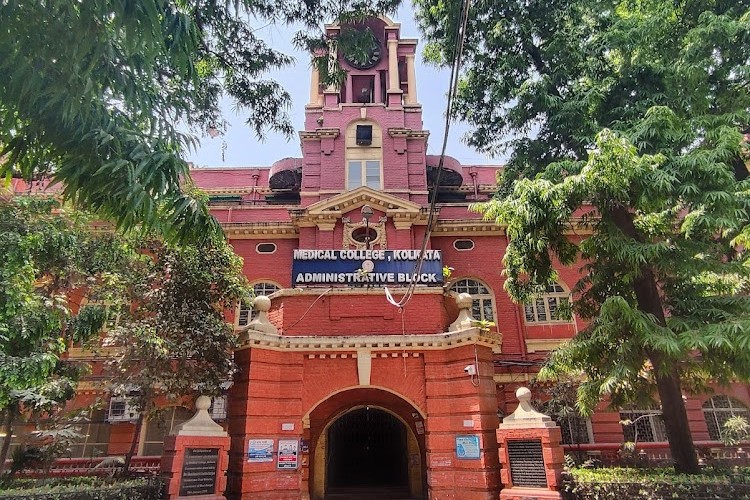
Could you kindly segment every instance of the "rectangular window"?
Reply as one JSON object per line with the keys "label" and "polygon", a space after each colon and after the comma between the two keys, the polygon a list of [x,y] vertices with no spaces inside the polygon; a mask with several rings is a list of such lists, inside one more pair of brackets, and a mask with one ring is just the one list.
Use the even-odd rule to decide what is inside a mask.
{"label": "rectangular window", "polygon": [[381,188],[380,173],[380,161],[366,161],[366,183],[367,187],[377,190]]}
{"label": "rectangular window", "polygon": [[656,410],[624,410],[620,412],[620,417],[622,424],[624,438],[626,442],[661,442],[667,440],[665,425],[660,411]]}
{"label": "rectangular window", "polygon": [[579,416],[570,416],[565,418],[559,419],[557,423],[560,425],[562,437],[562,444],[584,444],[592,442],[591,435],[590,422],[589,420]]}
{"label": "rectangular window", "polygon": [[353,190],[362,185],[362,161],[349,161],[348,170],[348,190]]}
{"label": "rectangular window", "polygon": [[104,410],[93,410],[85,421],[79,425],[75,426],[80,435],[70,446],[70,458],[85,458],[102,456],[107,454],[110,432],[110,425],[106,422]]}
{"label": "rectangular window", "polygon": [[379,160],[352,160],[348,162],[347,173],[347,189],[352,190],[362,186],[366,186],[372,189],[380,190],[382,186],[381,181],[381,165]]}

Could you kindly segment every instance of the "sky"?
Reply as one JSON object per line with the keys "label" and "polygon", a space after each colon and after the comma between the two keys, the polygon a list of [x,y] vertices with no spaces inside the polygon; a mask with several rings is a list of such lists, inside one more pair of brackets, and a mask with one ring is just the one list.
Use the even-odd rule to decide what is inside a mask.
{"label": "sky", "polygon": [[[229,127],[227,133],[212,139],[208,137],[201,138],[199,147],[188,155],[187,159],[200,167],[270,166],[275,161],[285,157],[301,157],[301,153],[298,136],[288,139],[281,134],[268,132],[264,141],[260,141],[245,123],[242,115],[234,111],[230,100],[222,102]],[[294,57],[296,64],[269,74],[269,78],[277,80],[292,95],[292,106],[289,112],[293,125],[298,131],[303,129],[304,119],[304,107],[309,99],[310,79],[309,56],[296,49],[290,41],[296,29],[292,27],[268,25],[258,29],[265,40],[277,49]],[[449,69],[438,69],[423,62],[419,45],[416,70],[418,99],[423,107],[424,129],[429,130],[428,154],[438,155],[441,151],[445,121],[444,117],[449,78]],[[453,123],[450,127],[446,154],[455,158],[463,164],[501,164],[505,158],[490,158],[465,145],[461,139],[469,129],[464,123]],[[398,12],[392,19],[401,24],[401,37],[406,38],[421,38],[415,22],[410,2],[404,2]]]}

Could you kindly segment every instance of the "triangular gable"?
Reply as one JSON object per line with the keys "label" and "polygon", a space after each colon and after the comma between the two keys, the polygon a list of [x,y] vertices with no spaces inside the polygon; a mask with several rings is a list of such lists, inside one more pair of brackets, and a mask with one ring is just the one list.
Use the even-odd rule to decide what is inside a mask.
{"label": "triangular gable", "polygon": [[328,215],[332,213],[345,213],[358,208],[366,204],[390,216],[398,214],[417,216],[422,207],[410,201],[363,186],[354,190],[345,192],[315,203],[307,207],[307,214],[312,215]]}
{"label": "triangular gable", "polygon": [[373,209],[384,213],[395,221],[422,224],[426,223],[426,211],[423,211],[421,206],[408,200],[363,186],[356,189],[342,193],[315,203],[303,209],[293,209],[292,218],[303,225],[307,225],[316,221],[336,219],[347,213],[357,209],[364,205],[368,205]]}

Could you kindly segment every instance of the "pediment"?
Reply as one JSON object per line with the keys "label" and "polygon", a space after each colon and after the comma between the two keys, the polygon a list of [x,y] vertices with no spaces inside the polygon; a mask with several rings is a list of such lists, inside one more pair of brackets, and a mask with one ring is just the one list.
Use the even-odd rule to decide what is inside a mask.
{"label": "pediment", "polygon": [[421,206],[408,200],[363,186],[351,191],[345,192],[315,203],[302,210],[296,209],[292,215],[299,222],[311,223],[323,220],[337,219],[347,213],[360,208],[364,205],[368,205],[375,210],[385,213],[387,217],[393,218],[397,222],[407,222],[411,224],[427,223],[427,211],[423,210]]}
{"label": "pediment", "polygon": [[315,203],[307,207],[307,212],[312,215],[324,215],[333,212],[345,213],[358,208],[366,204],[377,210],[385,213],[396,212],[417,214],[421,211],[421,206],[407,200],[363,186],[351,191],[347,191],[338,195],[332,197]]}

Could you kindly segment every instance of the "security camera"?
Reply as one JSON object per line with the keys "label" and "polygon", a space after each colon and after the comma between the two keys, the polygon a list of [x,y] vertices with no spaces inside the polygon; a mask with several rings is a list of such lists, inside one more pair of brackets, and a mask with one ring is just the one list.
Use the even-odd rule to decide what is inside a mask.
{"label": "security camera", "polygon": [[472,376],[476,375],[476,366],[472,364],[473,365],[467,365],[464,369],[465,373],[469,374],[468,375]]}

